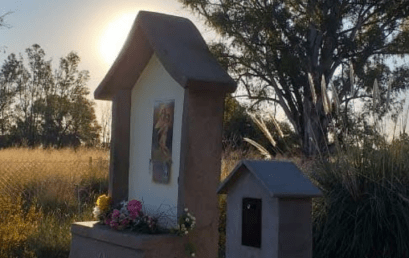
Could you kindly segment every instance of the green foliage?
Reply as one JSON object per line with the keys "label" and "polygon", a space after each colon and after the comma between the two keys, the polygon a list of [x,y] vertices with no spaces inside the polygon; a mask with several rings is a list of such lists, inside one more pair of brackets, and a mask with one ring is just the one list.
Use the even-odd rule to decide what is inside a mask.
{"label": "green foliage", "polygon": [[0,134],[8,136],[9,144],[33,146],[41,144],[45,147],[59,147],[72,146],[76,147],[82,142],[90,146],[94,146],[99,139],[98,135],[100,127],[97,123],[94,108],[94,103],[87,98],[89,91],[86,84],[89,79],[89,71],[78,71],[80,58],[76,53],[72,52],[65,57],[61,58],[58,69],[53,72],[51,65],[51,60],[46,60],[44,50],[38,45],[34,45],[26,50],[28,65],[28,69],[22,56],[18,58],[13,54],[9,55],[1,67],[0,76]]}
{"label": "green foliage", "polygon": [[[408,68],[405,64],[391,66],[390,58],[397,58],[409,53],[409,28],[408,23],[409,1],[382,1],[364,0],[328,1],[324,0],[308,1],[286,0],[282,1],[202,0],[180,0],[183,4],[202,16],[210,27],[214,28],[222,37],[221,41],[214,44],[211,49],[221,63],[246,91],[250,100],[254,100],[255,104],[265,102],[276,104],[282,109],[298,136],[305,155],[314,155],[326,149],[328,144],[328,129],[332,121],[350,112],[351,99],[371,99],[373,95],[368,95],[376,77],[380,83],[380,93],[384,97],[387,89],[387,80],[392,76],[396,78],[392,84],[391,92],[397,92],[408,87],[407,81],[409,77]],[[335,87],[331,90],[337,92],[341,106],[341,112],[326,112],[324,102],[326,90],[321,90],[321,80],[324,75],[326,85],[333,81]],[[356,72],[355,83],[350,80],[349,73],[353,68]],[[381,98],[382,108],[378,112],[383,112],[386,97]],[[349,123],[335,123],[340,128]],[[311,84],[307,77],[311,74]],[[340,68],[340,74],[334,72]]]}
{"label": "green foliage", "polygon": [[15,55],[10,55],[8,58],[7,63],[1,68],[0,73],[0,118],[0,132],[2,135],[10,129],[11,123],[12,109],[11,105],[14,97],[17,93],[17,86],[14,82],[19,76],[21,72],[20,65],[16,59]]}
{"label": "green foliage", "polygon": [[377,136],[369,136],[357,137],[353,143],[349,144],[347,150],[341,152],[329,160],[319,162],[311,176],[323,192],[324,198],[316,198],[313,207],[314,245],[314,257],[408,257],[409,244],[406,240],[409,236],[409,137],[405,134],[390,143]]}
{"label": "green foliage", "polygon": [[228,95],[225,100],[224,120],[223,127],[223,142],[231,147],[241,148],[243,145],[243,137],[248,137],[248,135],[254,136],[255,131],[250,117],[246,111],[245,107],[241,106],[239,102],[229,95]]}

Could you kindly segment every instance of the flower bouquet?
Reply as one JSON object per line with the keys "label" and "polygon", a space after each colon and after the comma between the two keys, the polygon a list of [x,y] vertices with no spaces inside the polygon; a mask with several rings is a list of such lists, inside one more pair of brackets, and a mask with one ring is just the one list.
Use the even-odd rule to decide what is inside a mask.
{"label": "flower bouquet", "polygon": [[99,224],[107,225],[116,230],[131,229],[129,230],[144,233],[173,233],[179,235],[179,236],[186,235],[195,227],[196,219],[186,208],[184,214],[178,218],[178,227],[176,228],[168,230],[168,229],[160,227],[158,223],[158,217],[145,214],[142,203],[138,200],[124,201],[114,207],[111,206],[111,198],[106,195],[100,195],[97,200],[93,212],[94,217],[99,220]]}
{"label": "flower bouquet", "polygon": [[[114,207],[111,207],[111,198],[106,195],[100,195],[97,200],[93,212],[94,217],[99,220],[99,224],[107,225],[116,230],[123,230],[127,229],[141,233],[146,233],[150,234],[159,233],[172,233],[180,236],[184,236],[194,229],[196,224],[196,218],[189,212],[187,208],[184,209],[184,213],[179,217],[177,228],[170,229],[170,230],[160,227],[158,223],[158,217],[149,216],[143,212],[143,206],[141,202],[137,200],[124,201]],[[195,257],[196,253],[196,249],[195,245],[189,242],[185,247],[185,250],[190,257]]]}
{"label": "flower bouquet", "polygon": [[143,233],[161,233],[158,231],[164,231],[164,229],[159,228],[157,223],[158,219],[147,215],[142,211],[142,204],[139,200],[124,201],[117,205],[111,208],[111,198],[105,195],[101,195],[97,200],[96,205],[93,212],[94,217],[99,220],[100,224],[107,225],[116,230],[120,230],[129,229],[133,231],[137,231]]}

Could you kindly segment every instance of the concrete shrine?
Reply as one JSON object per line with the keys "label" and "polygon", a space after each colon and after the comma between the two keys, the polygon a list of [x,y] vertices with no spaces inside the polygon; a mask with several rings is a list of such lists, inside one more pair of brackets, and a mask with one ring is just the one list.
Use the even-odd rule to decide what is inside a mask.
{"label": "concrete shrine", "polygon": [[[114,63],[94,94],[96,99],[112,101],[112,131],[109,179],[109,194],[115,203],[130,199],[142,200],[144,205],[151,211],[162,212],[172,211],[175,215],[167,225],[174,226],[178,217],[186,207],[194,213],[198,222],[190,241],[197,242],[198,257],[217,257],[218,223],[217,187],[220,179],[223,107],[225,94],[236,90],[236,84],[210,53],[206,44],[199,32],[192,22],[184,18],[163,14],[141,11],[138,15],[123,47]],[[180,241],[173,236],[141,236],[125,233],[108,231],[93,222],[74,223],[72,229],[73,238],[70,257],[98,257],[101,253],[108,257],[185,257]],[[161,250],[153,250],[154,245]]]}

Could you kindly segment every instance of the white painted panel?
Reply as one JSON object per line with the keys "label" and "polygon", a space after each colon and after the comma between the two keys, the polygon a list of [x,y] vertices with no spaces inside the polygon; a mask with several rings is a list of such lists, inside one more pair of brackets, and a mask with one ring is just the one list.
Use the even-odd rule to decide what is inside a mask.
{"label": "white painted panel", "polygon": [[[130,136],[130,157],[129,180],[129,200],[134,199],[143,200],[145,206],[152,212],[165,212],[176,216],[176,211],[178,195],[178,182],[180,159],[180,150],[182,118],[184,95],[184,90],[168,73],[154,54],[136,84],[132,90],[132,94]],[[161,184],[153,182],[150,166],[153,124],[153,120],[154,104],[155,100],[168,100],[174,98],[175,104],[173,130],[172,151],[172,166],[169,184]],[[176,218],[171,219],[175,222]]]}

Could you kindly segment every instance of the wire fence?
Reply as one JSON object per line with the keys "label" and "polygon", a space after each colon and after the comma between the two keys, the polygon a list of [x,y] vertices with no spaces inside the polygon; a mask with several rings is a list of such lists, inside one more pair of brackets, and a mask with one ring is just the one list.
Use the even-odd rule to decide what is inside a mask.
{"label": "wire fence", "polygon": [[22,161],[14,160],[0,160],[0,197],[14,200],[20,197],[26,201],[41,200],[41,201],[54,199],[59,202],[78,204],[80,208],[81,202],[87,199],[93,193],[106,191],[108,183],[109,160],[101,157],[95,158],[90,157],[87,159],[55,160],[28,160]]}

